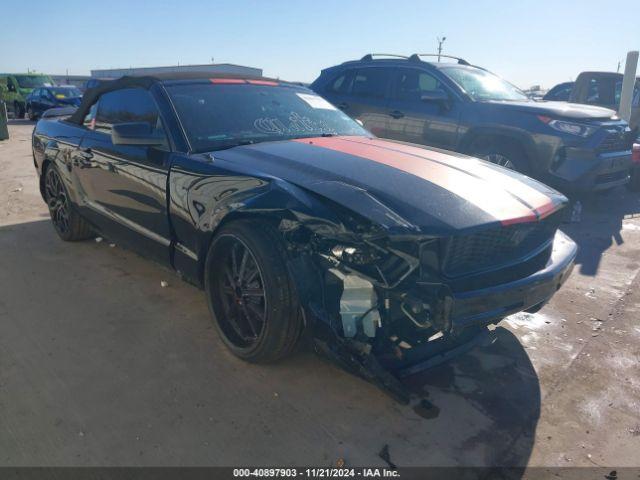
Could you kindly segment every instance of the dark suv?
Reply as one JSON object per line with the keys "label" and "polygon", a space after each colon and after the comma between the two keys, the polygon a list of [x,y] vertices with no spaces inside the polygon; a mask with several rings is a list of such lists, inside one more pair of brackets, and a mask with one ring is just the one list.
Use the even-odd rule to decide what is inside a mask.
{"label": "dark suv", "polygon": [[604,108],[560,102],[533,101],[513,85],[486,70],[455,57],[455,62],[425,62],[421,57],[429,56],[415,54],[410,57],[379,58],[374,54],[369,54],[356,61],[349,61],[322,71],[320,77],[311,84],[311,88],[354,118],[361,121],[367,129],[378,136],[470,154],[519,171],[569,192],[607,189],[628,182],[633,136],[626,122],[617,118],[614,111]]}

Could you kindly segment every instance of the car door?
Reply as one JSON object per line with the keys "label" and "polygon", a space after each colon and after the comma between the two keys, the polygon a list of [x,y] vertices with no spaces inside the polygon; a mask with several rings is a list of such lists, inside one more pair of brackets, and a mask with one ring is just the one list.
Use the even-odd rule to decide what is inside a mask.
{"label": "car door", "polygon": [[164,135],[163,123],[156,103],[151,93],[144,88],[127,88],[104,93],[90,112],[85,122],[88,131],[81,144],[74,166],[89,215],[93,221],[106,231],[106,235],[125,243],[142,253],[163,262],[169,263],[170,228],[168,220],[166,191],[170,158],[170,150],[167,142],[165,146],[155,147],[136,145],[114,145],[111,136],[112,125],[133,122],[147,122],[158,133]]}
{"label": "car door", "polygon": [[34,113],[39,116],[45,111],[52,107],[48,89],[44,88],[39,89],[39,94],[35,98],[36,103],[34,109]]}
{"label": "car door", "polygon": [[391,69],[387,67],[368,66],[358,68],[353,72],[353,76],[350,80],[347,109],[343,109],[351,117],[362,122],[363,126],[377,136],[387,137],[389,115],[388,106],[388,99],[391,77]]}
{"label": "car door", "polygon": [[28,95],[27,100],[27,110],[31,110],[34,114],[38,115],[40,113],[39,108],[39,104],[41,89],[38,88],[33,90],[31,94]]}
{"label": "car door", "polygon": [[40,114],[51,108],[55,108],[57,105],[55,98],[50,90],[46,88],[41,89],[41,94],[38,100],[38,105],[39,109],[38,114]]}
{"label": "car door", "polygon": [[392,88],[392,97],[389,103],[389,138],[447,149],[454,149],[456,143],[460,113],[459,108],[447,86],[442,83],[435,75],[418,68],[403,67],[395,70],[393,79]]}

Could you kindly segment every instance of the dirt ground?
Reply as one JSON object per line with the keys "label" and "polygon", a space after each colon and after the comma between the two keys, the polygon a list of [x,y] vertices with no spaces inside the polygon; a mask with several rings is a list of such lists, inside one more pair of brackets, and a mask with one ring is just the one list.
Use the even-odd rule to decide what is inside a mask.
{"label": "dirt ground", "polygon": [[29,142],[33,123],[12,121],[9,141],[0,142],[0,466],[176,465],[332,465],[341,457],[351,466],[386,465],[377,454],[387,444],[392,461],[399,466],[452,465],[487,466],[640,466],[640,196],[622,189],[595,197],[584,206],[583,221],[563,228],[582,248],[572,277],[549,305],[536,315],[520,314],[504,320],[496,329],[498,341],[408,380],[412,388],[425,391],[432,405],[427,412],[413,406],[401,406],[374,387],[305,351],[273,367],[245,364],[226,351],[211,325],[203,293],[164,269],[106,241],[99,242],[63,243],[55,234],[38,191]]}

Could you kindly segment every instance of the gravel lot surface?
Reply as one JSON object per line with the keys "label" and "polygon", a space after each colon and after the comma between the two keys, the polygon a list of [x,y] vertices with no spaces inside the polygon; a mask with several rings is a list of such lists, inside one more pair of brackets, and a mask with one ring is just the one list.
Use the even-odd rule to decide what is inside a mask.
{"label": "gravel lot surface", "polygon": [[504,320],[496,329],[498,341],[409,380],[411,387],[428,393],[429,409],[399,405],[377,389],[305,351],[275,366],[248,365],[229,354],[212,329],[203,292],[179,280],[173,273],[105,240],[66,244],[56,237],[40,194],[30,151],[31,122],[11,121],[11,139],[0,144],[0,465],[333,465],[342,457],[348,466],[386,465],[377,455],[385,444],[396,465],[640,466],[640,196],[622,189],[592,198],[584,207],[582,223],[562,227],[582,248],[573,276],[548,306],[536,315],[521,314]]}

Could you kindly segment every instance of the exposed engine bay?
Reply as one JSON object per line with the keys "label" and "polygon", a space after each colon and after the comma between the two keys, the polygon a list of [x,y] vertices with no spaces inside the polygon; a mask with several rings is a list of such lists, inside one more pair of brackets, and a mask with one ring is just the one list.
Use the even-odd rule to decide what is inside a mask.
{"label": "exposed engine bay", "polygon": [[[445,276],[448,249],[458,248],[455,265],[459,272],[461,268],[459,243],[464,241],[423,235],[391,237],[374,225],[363,227],[361,220],[350,230],[305,225],[301,222],[282,220],[280,224],[292,254],[291,269],[297,281],[306,320],[312,327],[316,349],[351,371],[377,384],[403,403],[410,398],[398,378],[435,365],[470,348],[487,339],[487,326],[503,319],[503,313],[481,316],[468,322],[453,322],[456,295],[478,286],[490,287],[508,279],[525,277],[539,270],[550,261],[558,218],[539,223],[537,239],[530,238],[535,232],[531,226],[523,225],[514,235],[527,249],[528,261],[518,263],[515,271],[508,261],[502,270],[493,262],[488,271],[473,271],[454,277]],[[540,307],[544,300],[535,305],[522,303],[509,306],[514,311]],[[471,313],[490,311],[493,306],[476,304]],[[491,248],[496,249],[508,260],[508,251],[498,242]],[[479,240],[470,235],[467,242],[487,241],[485,236]],[[498,226],[504,236],[510,231]],[[492,250],[484,245],[484,254]],[[483,264],[472,260],[471,265]],[[534,255],[529,251],[533,244]]]}

